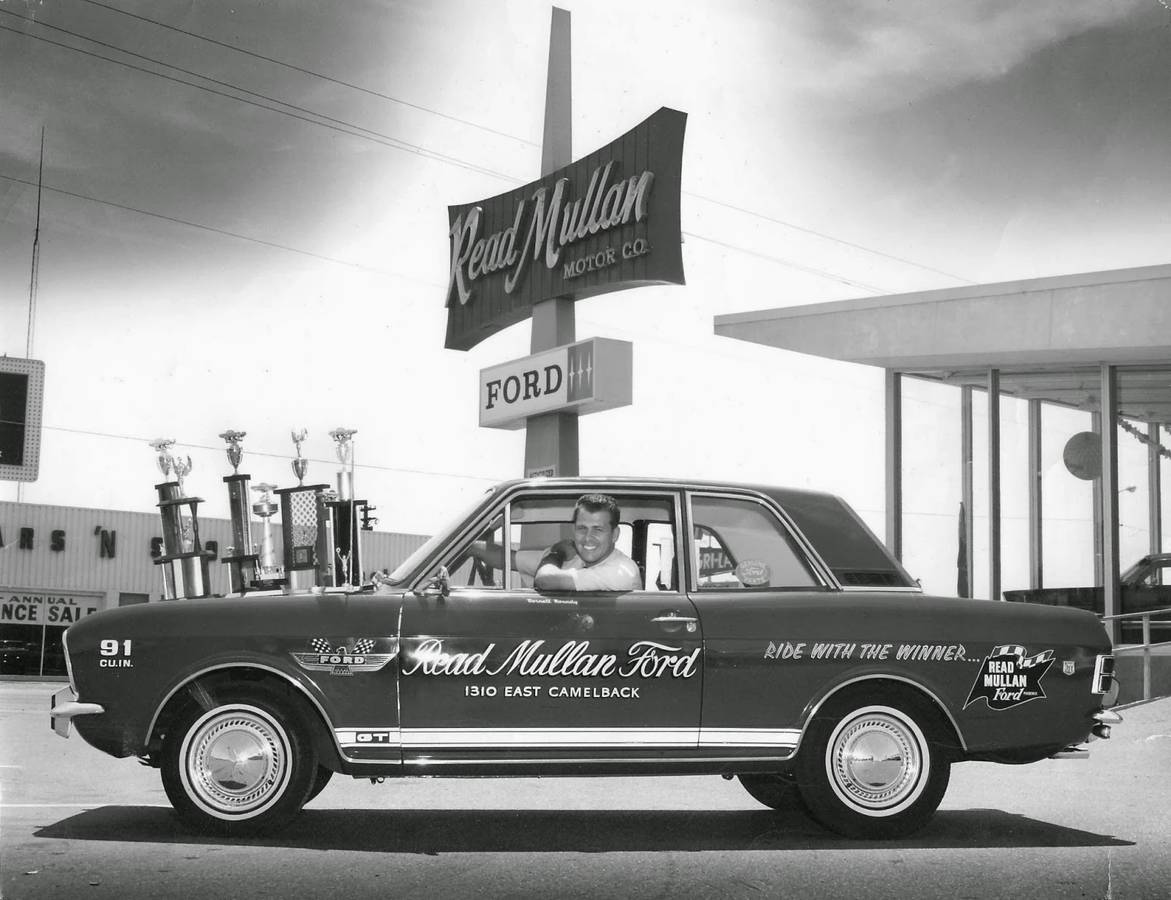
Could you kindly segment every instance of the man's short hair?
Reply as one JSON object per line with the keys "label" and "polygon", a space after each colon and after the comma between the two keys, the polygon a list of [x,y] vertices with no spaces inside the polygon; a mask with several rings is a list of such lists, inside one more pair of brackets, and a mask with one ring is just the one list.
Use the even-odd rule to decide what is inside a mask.
{"label": "man's short hair", "polygon": [[590,493],[580,497],[575,506],[572,521],[576,522],[578,510],[583,509],[589,512],[594,513],[605,510],[609,512],[612,529],[619,527],[620,517],[620,508],[615,498],[609,495],[600,493]]}

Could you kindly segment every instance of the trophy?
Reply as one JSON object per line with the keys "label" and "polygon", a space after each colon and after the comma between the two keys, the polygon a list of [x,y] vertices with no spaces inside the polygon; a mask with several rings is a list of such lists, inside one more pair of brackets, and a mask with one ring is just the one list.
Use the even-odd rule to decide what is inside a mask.
{"label": "trophy", "polygon": [[364,506],[365,502],[354,499],[353,445],[351,440],[357,429],[337,428],[328,433],[336,442],[336,453],[342,468],[338,473],[338,499],[326,502],[331,514],[331,530],[334,541],[333,580],[334,585],[356,585],[360,580],[361,572],[357,512],[359,506]]}
{"label": "trophy", "polygon": [[303,480],[307,472],[309,461],[302,457],[301,447],[303,442],[307,436],[307,429],[302,429],[299,431],[291,431],[291,437],[296,449],[297,456],[291,463],[294,474],[297,476],[299,485],[303,485]]}
{"label": "trophy", "polygon": [[168,476],[171,472],[173,462],[173,458],[170,453],[170,449],[175,443],[175,439],[169,439],[159,438],[150,442],[150,446],[155,449],[158,455],[157,460],[158,465],[164,477]]}
{"label": "trophy", "polygon": [[165,598],[170,599],[208,596],[210,588],[208,576],[208,559],[202,548],[199,538],[197,508],[202,498],[184,496],[182,479],[193,470],[190,456],[179,458],[172,455],[170,449],[175,443],[174,439],[159,438],[149,443],[157,454],[157,463],[164,476],[174,474],[175,480],[155,485],[159,498],[158,504],[163,527],[163,554],[154,561],[161,566]]}
{"label": "trophy", "polygon": [[228,566],[230,589],[233,593],[243,593],[253,586],[258,577],[257,566],[258,557],[254,552],[250,521],[249,492],[250,475],[237,472],[243,457],[241,442],[246,435],[244,431],[229,429],[219,435],[228,445],[226,452],[228,460],[233,469],[233,474],[222,478],[228,489],[233,541],[228,555],[220,561]]}
{"label": "trophy", "polygon": [[229,429],[218,436],[229,444],[226,451],[228,460],[233,468],[233,474],[238,474],[239,465],[241,464],[243,451],[240,442],[246,436],[246,432]]}
{"label": "trophy", "polygon": [[281,506],[282,547],[286,590],[294,592],[332,585],[332,581],[320,581],[319,576],[319,538],[324,529],[319,497],[329,486],[325,484],[305,485],[304,480],[310,461],[302,456],[302,444],[307,436],[307,428],[290,432],[296,451],[296,457],[291,463],[292,469],[298,480],[298,486],[276,490]]}
{"label": "trophy", "polygon": [[275,489],[275,485],[264,483],[253,486],[251,489],[262,494],[259,500],[252,505],[252,511],[262,520],[263,526],[258,565],[261,581],[273,581],[281,578],[282,573],[276,563],[271,518],[278,510],[269,493]]}
{"label": "trophy", "polygon": [[347,500],[352,498],[353,482],[353,451],[352,436],[357,433],[356,429],[338,428],[329,432],[330,437],[334,439],[337,444],[335,450],[342,467],[338,474],[338,492],[340,497]]}

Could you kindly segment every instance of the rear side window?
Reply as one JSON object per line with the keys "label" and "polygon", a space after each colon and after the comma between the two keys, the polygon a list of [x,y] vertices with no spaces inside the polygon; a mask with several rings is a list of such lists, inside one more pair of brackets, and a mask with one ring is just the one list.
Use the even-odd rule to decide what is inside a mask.
{"label": "rear side window", "polygon": [[820,586],[804,557],[794,545],[787,531],[774,513],[762,504],[750,499],[715,496],[693,495],[691,504],[695,563],[698,590],[783,589],[800,589]]}
{"label": "rear side window", "polygon": [[835,495],[794,493],[776,497],[787,513],[832,571],[842,585],[848,587],[916,587],[915,583],[850,507]]}

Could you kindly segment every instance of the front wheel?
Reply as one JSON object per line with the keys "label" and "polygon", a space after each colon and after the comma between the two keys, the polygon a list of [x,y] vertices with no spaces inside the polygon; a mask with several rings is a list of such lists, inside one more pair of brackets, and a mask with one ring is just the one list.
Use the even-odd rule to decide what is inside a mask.
{"label": "front wheel", "polygon": [[798,759],[797,778],[801,800],[813,818],[831,830],[850,837],[887,839],[905,836],[923,827],[938,808],[949,782],[950,762],[940,744],[938,715],[921,699],[895,691],[867,696],[855,692],[816,715],[808,727]]}
{"label": "front wheel", "polygon": [[318,774],[317,757],[297,710],[287,699],[260,687],[229,686],[217,691],[211,708],[192,705],[183,711],[165,741],[161,771],[164,788],[181,819],[196,830],[237,837],[275,830],[295,816],[307,800]]}

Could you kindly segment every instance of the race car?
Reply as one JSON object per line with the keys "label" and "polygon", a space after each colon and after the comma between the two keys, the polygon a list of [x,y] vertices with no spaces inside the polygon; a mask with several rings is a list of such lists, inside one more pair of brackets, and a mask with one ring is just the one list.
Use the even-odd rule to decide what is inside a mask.
{"label": "race car", "polygon": [[[847,503],[828,492],[684,480],[591,477],[518,479],[494,486],[396,568],[366,584],[283,588],[114,609],[90,616],[65,632],[70,684],[53,698],[52,725],[115,757],[136,757],[158,769],[177,814],[193,828],[231,836],[271,831],[292,819],[336,774],[376,780],[415,776],[719,775],[738,779],[754,798],[775,809],[797,801],[826,828],[851,837],[894,838],[924,827],[945,795],[951,765],[970,760],[1022,763],[1085,754],[1084,742],[1108,737],[1115,715],[1112,646],[1098,617],[1084,610],[926,595]],[[603,560],[620,560],[628,582],[617,589],[542,587],[542,571],[578,569],[596,575]]]}

